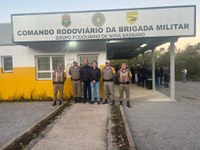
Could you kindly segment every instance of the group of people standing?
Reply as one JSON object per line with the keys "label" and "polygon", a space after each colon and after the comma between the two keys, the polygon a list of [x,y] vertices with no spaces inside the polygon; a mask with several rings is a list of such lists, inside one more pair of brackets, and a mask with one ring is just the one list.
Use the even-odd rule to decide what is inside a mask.
{"label": "group of people standing", "polygon": [[[134,77],[133,76],[132,81],[133,85],[135,82],[138,86],[142,86],[145,87],[147,82],[147,80],[152,78],[152,71],[149,69],[145,67],[147,66],[138,64],[134,66],[131,66],[130,70],[132,74]],[[170,72],[168,67],[157,67],[155,71],[155,83],[157,88],[160,88],[158,87],[162,86],[164,80],[164,85],[165,87],[169,87],[170,76]],[[185,77],[184,73],[182,73],[182,77],[184,81],[185,78],[183,77]],[[183,70],[182,72],[184,72]]]}
{"label": "group of people standing", "polygon": [[[95,61],[92,62],[92,66],[91,68],[88,64],[88,60],[87,59],[83,61],[83,65],[82,67],[78,66],[77,62],[75,61],[74,60],[73,65],[69,70],[69,74],[71,77],[73,87],[74,95],[74,99],[75,103],[80,102],[86,103],[89,99],[90,101],[90,103],[94,103],[95,99],[95,94],[96,92],[97,103],[100,104],[100,82],[101,74],[100,70],[97,66],[97,62]],[[81,97],[82,93],[81,89],[81,85],[82,85],[84,98],[82,101]]]}
{"label": "group of people standing", "polygon": [[157,67],[156,71],[155,69],[155,74],[156,86],[157,88],[161,88],[159,87],[162,86],[164,80],[164,85],[167,89],[169,86],[170,76],[170,72],[168,67]]}
{"label": "group of people standing", "polygon": [[[77,62],[75,60],[70,68],[68,73],[71,77],[74,95],[74,102],[77,103],[84,103],[88,102],[92,104],[94,104],[96,100],[98,105],[99,103],[100,105],[100,78],[104,79],[103,80],[104,92],[104,99],[103,104],[105,104],[109,103],[109,98],[111,101],[111,105],[115,105],[114,83],[114,77],[116,73],[113,67],[110,66],[110,61],[106,61],[102,71],[99,69],[96,61],[93,61],[91,66],[88,65],[88,61],[86,58],[83,62],[83,66],[82,67],[78,66]],[[125,63],[122,63],[120,68],[117,73],[119,78],[119,95],[120,105],[124,104],[123,103],[123,94],[125,91],[126,95],[127,107],[131,107],[130,104],[130,94],[129,81],[132,75],[127,66]],[[64,71],[62,69],[61,65],[58,65],[53,75],[54,93],[53,107],[54,105],[55,107],[57,100],[57,95],[59,90],[60,94],[60,98],[59,102],[60,106],[62,104],[63,96],[63,89],[64,83],[66,79],[66,75]],[[83,94],[83,99],[82,96],[82,92]]]}
{"label": "group of people standing", "polygon": [[136,83],[138,86],[142,86],[145,87],[146,85],[147,80],[152,77],[152,73],[150,69],[147,69],[145,65],[144,64],[142,65],[138,64],[136,65],[132,65],[130,69],[131,72],[133,76],[132,79],[132,84]]}

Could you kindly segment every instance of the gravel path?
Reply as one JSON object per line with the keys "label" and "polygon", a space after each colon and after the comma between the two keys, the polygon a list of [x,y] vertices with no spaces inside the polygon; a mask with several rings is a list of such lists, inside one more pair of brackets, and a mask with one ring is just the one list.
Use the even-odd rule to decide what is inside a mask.
{"label": "gravel path", "polygon": [[[176,82],[176,98],[177,102],[173,101],[156,101],[152,102],[143,100],[139,101],[132,100],[132,108],[130,109],[124,107],[131,130],[136,146],[137,150],[200,150],[200,95],[199,91],[200,87],[200,82],[188,82],[186,83]],[[169,88],[162,87],[158,90],[164,94],[169,95]]]}
{"label": "gravel path", "polygon": [[3,102],[5,103],[0,103],[0,147],[1,147],[7,142],[11,140],[16,137],[23,132],[28,129],[50,112],[58,106],[54,107],[51,106],[51,102]]}
{"label": "gravel path", "polygon": [[[188,101],[186,102],[193,101],[191,102],[198,101],[196,102],[200,101],[200,82],[193,82],[192,81],[184,83],[180,82],[175,82],[175,99],[179,102],[184,102]],[[163,88],[158,89],[158,91],[168,96],[170,96],[170,90],[171,89],[167,88],[161,87]]]}

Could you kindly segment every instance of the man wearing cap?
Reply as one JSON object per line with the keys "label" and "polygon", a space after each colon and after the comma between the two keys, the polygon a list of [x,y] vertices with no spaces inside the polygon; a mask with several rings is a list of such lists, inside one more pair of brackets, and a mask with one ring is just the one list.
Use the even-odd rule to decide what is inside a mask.
{"label": "man wearing cap", "polygon": [[81,67],[80,72],[80,77],[83,87],[84,96],[84,100],[83,103],[86,103],[87,102],[87,98],[89,98],[88,102],[89,101],[90,103],[91,97],[91,92],[90,77],[91,68],[88,64],[88,60],[86,58],[83,62],[83,67]]}
{"label": "man wearing cap", "polygon": [[57,69],[54,71],[53,76],[54,93],[54,97],[53,104],[51,105],[55,106],[56,105],[58,90],[60,94],[59,106],[60,104],[61,106],[63,99],[63,91],[64,83],[66,79],[66,75],[62,68],[62,66],[63,65],[59,64],[57,65]]}
{"label": "man wearing cap", "polygon": [[69,72],[68,72],[71,77],[73,88],[74,96],[74,100],[76,104],[78,102],[81,103],[81,92],[80,87],[81,89],[80,74],[80,67],[78,66],[76,61],[74,61],[73,64],[74,65],[69,68]]}
{"label": "man wearing cap", "polygon": [[122,105],[123,94],[125,90],[126,95],[127,107],[131,108],[129,107],[131,107],[130,104],[130,92],[129,81],[132,76],[130,71],[131,70],[127,69],[127,67],[126,63],[122,63],[121,68],[118,72],[119,80],[119,95],[120,105]]}
{"label": "man wearing cap", "polygon": [[108,96],[109,94],[111,101],[112,99],[112,105],[115,105],[114,94],[114,87],[113,80],[115,73],[115,72],[114,68],[110,66],[110,61],[107,60],[105,63],[105,66],[102,70],[102,76],[104,84],[104,100],[103,104],[107,104],[108,102]]}

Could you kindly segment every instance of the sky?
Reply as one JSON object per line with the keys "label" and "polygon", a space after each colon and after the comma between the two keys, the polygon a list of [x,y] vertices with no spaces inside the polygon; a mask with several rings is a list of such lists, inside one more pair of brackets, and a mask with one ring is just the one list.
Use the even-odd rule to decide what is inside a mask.
{"label": "sky", "polygon": [[132,8],[136,8],[155,7],[170,6],[191,5],[196,5],[196,15],[197,13],[196,22],[196,37],[184,38],[179,38],[178,42],[176,42],[176,45],[177,49],[183,49],[189,44],[193,44],[191,45],[197,44],[200,40],[200,0],[102,0],[100,1],[90,0],[39,0],[29,1],[31,0],[0,0],[1,1],[0,12],[0,23],[6,23],[11,22],[11,18],[10,15],[12,14],[27,13],[33,13],[54,12],[65,12],[74,11],[95,10],[115,9]]}

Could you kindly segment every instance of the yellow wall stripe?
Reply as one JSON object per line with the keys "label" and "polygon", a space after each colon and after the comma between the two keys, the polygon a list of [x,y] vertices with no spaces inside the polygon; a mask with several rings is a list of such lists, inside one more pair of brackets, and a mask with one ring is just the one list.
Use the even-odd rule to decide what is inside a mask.
{"label": "yellow wall stripe", "polygon": [[[36,77],[36,71],[35,67],[14,67],[12,73],[6,73],[0,72],[0,100],[21,100],[25,99],[34,100],[45,100],[52,99],[53,97],[53,85],[51,80],[37,80]],[[70,78],[67,78],[67,79],[64,86],[64,99],[66,99],[73,96],[73,91],[72,84]],[[100,81],[101,89],[100,94],[101,92],[101,97],[103,97],[103,83],[101,79]],[[102,69],[104,65],[100,65],[100,69]]]}

